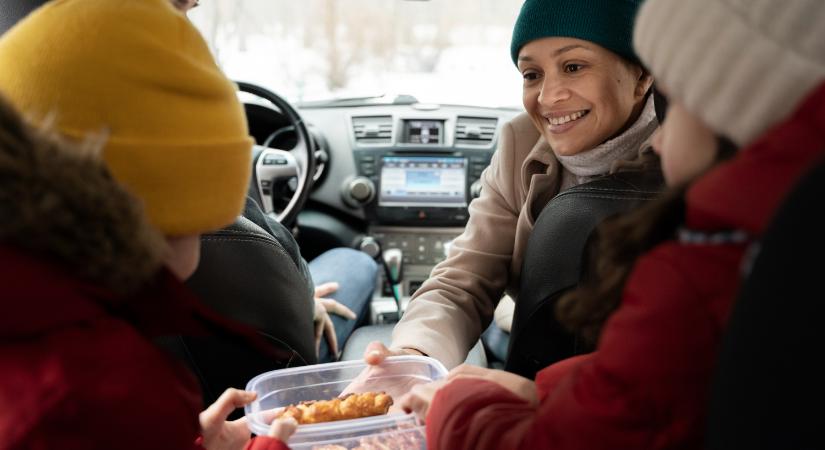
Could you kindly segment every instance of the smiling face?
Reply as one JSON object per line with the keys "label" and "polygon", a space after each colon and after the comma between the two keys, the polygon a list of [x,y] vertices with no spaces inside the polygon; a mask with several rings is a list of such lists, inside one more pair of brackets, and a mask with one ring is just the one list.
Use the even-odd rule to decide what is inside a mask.
{"label": "smiling face", "polygon": [[652,78],[638,66],[627,62],[617,55],[594,43],[574,38],[550,37],[531,41],[521,48],[518,58],[518,67],[523,76],[523,103],[534,124],[557,155],[569,156],[591,149],[611,138],[620,134],[637,119],[644,105],[645,95],[652,83]]}

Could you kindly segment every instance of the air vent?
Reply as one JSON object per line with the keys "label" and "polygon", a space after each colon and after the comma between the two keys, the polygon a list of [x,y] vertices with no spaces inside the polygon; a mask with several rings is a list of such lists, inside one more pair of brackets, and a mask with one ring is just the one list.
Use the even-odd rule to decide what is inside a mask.
{"label": "air vent", "polygon": [[389,144],[392,140],[392,131],[393,125],[391,116],[370,116],[366,117],[353,117],[352,122],[355,139],[358,144]]}
{"label": "air vent", "polygon": [[492,142],[495,134],[497,123],[497,118],[492,118],[458,117],[456,128],[455,143],[458,145],[468,145],[487,146]]}

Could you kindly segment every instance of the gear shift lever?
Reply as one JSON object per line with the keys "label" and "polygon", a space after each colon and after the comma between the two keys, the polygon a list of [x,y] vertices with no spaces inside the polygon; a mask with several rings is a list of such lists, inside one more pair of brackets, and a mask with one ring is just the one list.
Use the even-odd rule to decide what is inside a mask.
{"label": "gear shift lever", "polygon": [[391,248],[383,252],[383,258],[386,265],[387,273],[387,280],[395,298],[398,306],[399,319],[402,313],[401,306],[401,292],[400,292],[402,276],[402,268],[403,254],[401,249],[395,248]]}
{"label": "gear shift lever", "polygon": [[402,275],[402,268],[403,254],[400,249],[393,248],[383,252],[379,241],[372,237],[368,236],[362,239],[358,246],[360,250],[366,253],[376,260],[384,268],[385,277],[388,284],[397,308],[398,313],[397,317],[399,320],[402,312],[401,305],[400,283]]}

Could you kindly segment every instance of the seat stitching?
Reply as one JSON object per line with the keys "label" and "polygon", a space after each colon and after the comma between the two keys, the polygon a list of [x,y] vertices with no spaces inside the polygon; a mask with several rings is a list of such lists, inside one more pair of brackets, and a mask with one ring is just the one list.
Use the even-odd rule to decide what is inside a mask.
{"label": "seat stitching", "polygon": [[585,193],[593,191],[598,192],[630,193],[649,194],[659,194],[664,191],[650,190],[624,189],[606,188],[589,188],[577,189],[573,188],[562,192],[556,196],[568,195],[578,193]]}
{"label": "seat stitching", "polygon": [[[583,197],[589,199],[600,199],[623,200],[650,200],[652,197],[627,197],[619,196],[597,195],[588,195]],[[558,198],[560,197],[555,197]]]}
{"label": "seat stitching", "polygon": [[280,243],[272,239],[267,239],[250,237],[244,238],[233,237],[217,236],[203,236],[201,239],[209,241],[232,242],[236,242],[255,243],[264,244],[273,248],[291,260],[291,255],[287,252]]}

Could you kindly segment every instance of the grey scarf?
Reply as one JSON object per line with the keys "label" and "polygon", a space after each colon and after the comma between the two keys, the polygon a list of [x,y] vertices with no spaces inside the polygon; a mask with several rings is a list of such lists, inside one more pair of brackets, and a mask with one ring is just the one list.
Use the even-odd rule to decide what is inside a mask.
{"label": "grey scarf", "polygon": [[566,156],[555,155],[568,174],[563,175],[561,190],[587,182],[598,176],[610,173],[616,161],[636,159],[643,149],[642,147],[649,139],[658,126],[652,94],[646,102],[644,108],[638,118],[630,128],[620,135],[603,143],[592,149],[574,155]]}

